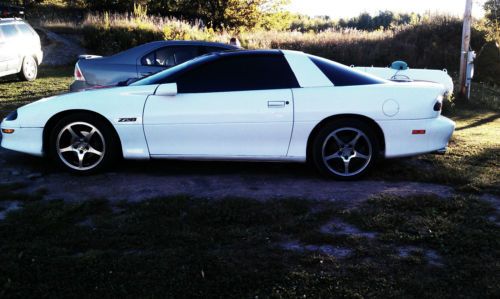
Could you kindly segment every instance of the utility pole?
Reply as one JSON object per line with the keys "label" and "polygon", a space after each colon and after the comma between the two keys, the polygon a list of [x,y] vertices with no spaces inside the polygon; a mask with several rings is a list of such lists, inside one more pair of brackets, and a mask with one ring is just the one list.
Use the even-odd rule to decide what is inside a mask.
{"label": "utility pole", "polygon": [[467,75],[468,53],[470,49],[471,32],[472,14],[472,10],[473,0],[466,0],[466,6],[464,15],[463,28],[460,64],[459,82],[460,84],[460,95],[468,99],[467,87],[466,85]]}

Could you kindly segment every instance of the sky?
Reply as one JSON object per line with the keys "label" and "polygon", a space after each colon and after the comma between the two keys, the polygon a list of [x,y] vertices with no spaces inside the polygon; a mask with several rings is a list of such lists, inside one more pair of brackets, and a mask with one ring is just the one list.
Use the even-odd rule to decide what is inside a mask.
{"label": "sky", "polygon": [[[359,15],[360,13],[367,12],[371,14],[375,14],[379,11],[388,10],[396,12],[409,12],[424,13],[429,12],[433,13],[438,12],[459,16],[463,16],[465,8],[466,0],[292,0],[289,9],[291,11],[312,16],[323,15],[328,15],[334,18],[347,18]],[[473,13],[474,17],[480,17],[484,15],[484,11],[482,9],[482,5],[486,0],[474,0]]]}

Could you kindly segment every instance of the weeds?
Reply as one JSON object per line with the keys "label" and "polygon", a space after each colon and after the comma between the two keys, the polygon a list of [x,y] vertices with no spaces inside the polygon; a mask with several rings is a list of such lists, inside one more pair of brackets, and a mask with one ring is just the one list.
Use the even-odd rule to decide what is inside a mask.
{"label": "weeds", "polygon": [[[391,197],[375,199],[353,210],[346,210],[332,203],[297,199],[260,201],[233,198],[213,200],[172,197],[137,203],[121,203],[117,212],[106,201],[96,200],[80,203],[65,203],[61,201],[27,203],[22,210],[10,212],[5,220],[0,222],[0,264],[0,292],[6,297],[64,297],[83,293],[90,297],[148,297],[152,298],[285,297],[449,297],[462,296],[495,297],[500,291],[494,275],[498,270],[499,228],[484,218],[493,209],[473,198],[442,199],[433,197],[415,197],[406,199]],[[365,230],[376,231],[375,238],[330,235],[320,229],[333,219],[342,219]],[[284,246],[288,240],[297,240],[299,247]]]}

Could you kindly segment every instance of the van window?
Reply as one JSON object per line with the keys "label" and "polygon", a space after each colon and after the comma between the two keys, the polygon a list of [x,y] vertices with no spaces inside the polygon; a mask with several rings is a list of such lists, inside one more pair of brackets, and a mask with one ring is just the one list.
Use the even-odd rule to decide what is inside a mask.
{"label": "van window", "polygon": [[16,27],[12,24],[8,25],[4,25],[0,26],[0,30],[1,30],[5,39],[8,40],[16,37],[18,33]]}
{"label": "van window", "polygon": [[23,35],[29,36],[33,36],[34,34],[32,30],[28,25],[24,24],[18,24],[17,27]]}

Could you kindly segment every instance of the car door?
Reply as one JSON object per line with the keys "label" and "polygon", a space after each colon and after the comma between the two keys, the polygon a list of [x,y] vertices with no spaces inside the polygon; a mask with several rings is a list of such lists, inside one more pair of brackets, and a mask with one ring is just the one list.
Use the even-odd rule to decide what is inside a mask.
{"label": "car door", "polygon": [[6,71],[7,67],[7,58],[6,51],[7,51],[6,47],[6,43],[2,33],[1,28],[3,26],[0,26],[0,74]]}
{"label": "car door", "polygon": [[194,58],[200,55],[199,48],[198,46],[188,45],[183,46],[168,46],[155,50],[140,58],[137,68],[139,78],[145,77],[169,68]]}
{"label": "car door", "polygon": [[287,155],[293,124],[293,97],[291,89],[298,87],[297,81],[283,55],[266,56],[262,55],[220,57],[214,61],[190,70],[176,79],[178,94],[174,96],[151,95],[147,100],[144,112],[144,128],[151,156],[189,156],[214,158],[237,157],[282,157]]}

